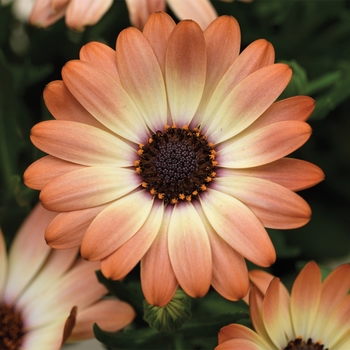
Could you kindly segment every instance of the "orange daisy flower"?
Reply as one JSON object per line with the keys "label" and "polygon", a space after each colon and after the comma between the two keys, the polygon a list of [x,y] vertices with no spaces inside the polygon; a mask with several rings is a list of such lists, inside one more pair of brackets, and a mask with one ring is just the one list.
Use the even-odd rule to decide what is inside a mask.
{"label": "orange daisy flower", "polygon": [[219,335],[219,344],[214,350],[238,349],[253,350],[295,350],[299,349],[310,350],[348,350],[350,346],[350,297],[348,293],[350,288],[350,264],[343,265],[334,270],[322,283],[320,270],[315,262],[310,262],[302,270],[295,281],[290,295],[285,287],[277,278],[263,271],[253,270],[249,274],[254,286],[251,291],[249,299],[251,319],[256,332],[244,326],[237,324],[231,324],[221,329]]}
{"label": "orange daisy flower", "polygon": [[98,263],[87,262],[80,258],[77,260],[78,249],[60,251],[49,249],[42,236],[46,227],[56,214],[45,210],[41,205],[37,205],[20,228],[10,249],[8,258],[4,240],[0,229],[0,349],[4,350],[19,349],[34,350],[38,349],[53,350],[59,350],[63,341],[77,341],[94,337],[92,327],[95,322],[103,329],[111,331],[117,331],[128,325],[134,319],[135,313],[130,305],[122,301],[110,299],[100,299],[107,294],[107,289],[97,281],[95,272],[99,267]]}
{"label": "orange daisy flower", "polygon": [[33,25],[40,27],[46,28],[65,16],[66,25],[70,28],[80,31],[84,29],[87,25],[95,25],[113,4],[113,0],[36,0],[35,2],[28,21]]}
{"label": "orange daisy flower", "polygon": [[224,16],[214,21],[204,33],[195,22],[187,20],[176,25],[166,13],[155,13],[147,21],[143,33],[135,28],[129,28],[121,32],[116,42],[116,51],[100,43],[91,43],[81,48],[80,59],[68,62],[62,69],[63,80],[50,83],[43,92],[46,105],[56,120],[43,121],[32,128],[31,139],[35,146],[49,154],[31,165],[24,174],[25,183],[31,188],[41,190],[40,198],[46,209],[61,212],[48,226],[45,237],[49,245],[60,250],[81,245],[81,254],[86,259],[94,261],[101,260],[101,269],[106,278],[121,279],[141,260],[141,277],[144,294],[150,304],[162,306],[170,301],[179,284],[191,297],[200,297],[206,294],[211,284],[223,296],[234,301],[241,298],[249,291],[248,275],[244,257],[260,266],[268,266],[275,261],[275,250],[264,227],[287,229],[302,226],[309,221],[311,212],[307,203],[293,191],[309,187],[323,180],[323,172],[317,167],[304,161],[283,157],[301,146],[310,137],[311,129],[305,121],[314,109],[314,101],[310,97],[300,96],[273,103],[291,79],[291,70],[286,64],[274,64],[274,49],[266,40],[256,40],[240,54],[240,30],[235,18]]}

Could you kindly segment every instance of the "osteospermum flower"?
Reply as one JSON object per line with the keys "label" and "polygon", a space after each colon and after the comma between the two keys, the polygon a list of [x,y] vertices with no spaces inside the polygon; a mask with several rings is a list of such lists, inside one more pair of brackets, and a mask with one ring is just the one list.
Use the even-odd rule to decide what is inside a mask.
{"label": "osteospermum flower", "polygon": [[231,324],[221,329],[219,335],[219,344],[215,350],[235,349],[256,350],[295,350],[299,349],[308,350],[348,350],[350,346],[350,297],[348,293],[350,288],[350,264],[343,265],[334,270],[322,283],[320,270],[315,262],[310,262],[302,270],[295,281],[290,295],[285,287],[279,280],[266,272],[255,270],[249,273],[254,286],[249,297],[251,319],[256,332],[244,326],[237,324]]}
{"label": "osteospermum flower", "polygon": [[[77,30],[82,30],[88,25],[92,25],[96,24],[112,5],[113,0],[36,0],[35,4],[31,12],[29,22],[34,25],[45,28],[51,25],[64,16],[66,16],[66,23],[68,27]],[[193,19],[204,29],[217,17],[217,13],[209,0],[126,0],[126,4],[129,12],[129,17],[132,25],[142,30],[148,18],[153,12],[166,10],[166,2],[179,19]],[[240,0],[245,2],[249,2],[252,0]],[[25,0],[28,8],[28,0]],[[222,0],[225,1],[233,1],[231,0]]]}
{"label": "osteospermum flower", "polygon": [[106,288],[97,281],[95,270],[99,268],[98,263],[87,262],[81,259],[77,259],[77,249],[71,249],[63,251],[52,250],[46,244],[43,238],[45,228],[55,214],[47,211],[38,204],[23,224],[15,238],[7,257],[4,239],[0,230],[0,349],[4,350],[27,349],[25,350],[38,349],[53,350],[60,349],[63,342],[67,336],[71,342],[94,337],[92,329],[93,322],[97,322],[101,328],[111,331],[121,330],[133,320],[135,313],[131,306],[124,302],[110,299],[105,301],[101,299],[107,292]]}
{"label": "osteospermum flower", "polygon": [[[129,17],[132,24],[139,29],[143,29],[144,25],[151,14],[157,11],[164,11],[167,3],[178,19],[192,19],[198,23],[203,30],[216,18],[218,17],[217,12],[209,0],[125,0],[129,11]],[[240,0],[245,2],[249,2],[252,0]],[[230,2],[234,0],[223,0],[222,1]]]}
{"label": "osteospermum flower", "polygon": [[96,24],[112,5],[113,0],[36,0],[30,15],[29,22],[34,25],[45,28],[51,25],[61,18],[65,16],[66,25],[70,28],[81,31],[88,25],[92,25]]}
{"label": "osteospermum flower", "polygon": [[234,301],[247,294],[249,283],[244,257],[261,266],[268,266],[276,260],[274,248],[264,227],[287,229],[302,226],[309,221],[311,212],[307,203],[292,191],[312,186],[324,177],[319,168],[307,162],[283,157],[301,146],[310,137],[311,129],[305,121],[314,108],[314,102],[310,97],[300,96],[273,103],[291,79],[291,70],[286,64],[274,64],[273,46],[265,40],[256,40],[240,54],[240,30],[235,18],[224,16],[214,21],[204,33],[195,22],[187,20],[176,25],[166,13],[155,13],[146,23],[143,33],[132,27],[120,33],[114,50],[100,43],[91,43],[81,48],[80,59],[67,62],[62,71],[63,81],[54,81],[45,88],[44,97],[47,107],[56,119],[40,123],[32,128],[31,141],[48,155],[31,165],[24,174],[25,183],[32,188],[41,190],[40,199],[47,209],[61,212],[48,226],[45,237],[52,247],[62,249],[80,246],[82,257],[94,261],[101,260],[101,269],[106,278],[121,279],[141,260],[141,278],[143,291],[148,302],[162,307],[172,298],[179,284],[191,297],[200,297],[206,294],[211,284],[223,296]]}

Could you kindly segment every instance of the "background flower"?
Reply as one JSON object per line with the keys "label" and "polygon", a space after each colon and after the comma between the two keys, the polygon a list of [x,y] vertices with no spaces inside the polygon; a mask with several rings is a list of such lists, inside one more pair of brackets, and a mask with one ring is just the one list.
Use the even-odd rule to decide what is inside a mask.
{"label": "background flower", "polygon": [[[88,25],[92,25],[96,24],[112,5],[113,0],[97,0],[93,1],[89,0],[36,0],[34,8],[32,4],[28,6],[28,1],[16,0],[15,5],[18,13],[20,8],[24,9],[29,7],[33,7],[29,20],[31,24],[45,28],[51,25],[64,16],[66,16],[66,23],[68,27],[77,30],[82,30]],[[132,25],[142,30],[149,16],[154,12],[166,10],[167,3],[176,16],[180,19],[193,19],[200,25],[203,30],[218,16],[216,11],[209,0],[126,0],[130,21]],[[240,0],[244,2],[249,2],[252,0]]]}
{"label": "background flower", "polygon": [[126,303],[118,300],[106,299],[101,299],[107,292],[106,288],[97,281],[95,271],[99,266],[95,263],[90,263],[77,258],[77,248],[63,251],[54,251],[48,247],[43,239],[43,233],[47,225],[56,214],[48,211],[37,205],[20,228],[7,257],[5,243],[1,232],[0,235],[0,341],[1,349],[60,349],[63,337],[63,330],[67,319],[73,307],[77,306],[77,313],[74,328],[72,323],[68,323],[67,335],[71,341],[93,338],[92,326],[96,321],[101,328],[111,331],[117,331],[128,325],[133,319],[135,314],[132,308]]}
{"label": "background flower", "polygon": [[243,348],[248,350],[297,349],[301,348],[308,349],[318,349],[347,350],[350,345],[350,322],[349,318],[350,310],[350,264],[343,265],[334,270],[322,283],[320,269],[315,262],[310,262],[302,270],[295,281],[290,295],[285,287],[278,279],[267,273],[260,270],[254,270],[250,272],[250,277],[254,285],[249,300],[251,319],[256,332],[244,326],[237,324],[232,324],[221,329],[219,336],[219,344],[215,350]]}
{"label": "background flower", "polygon": [[29,22],[34,25],[45,28],[51,25],[64,16],[65,16],[65,20],[68,27],[79,31],[84,29],[88,25],[95,25],[108,10],[112,4],[114,0],[36,0],[29,19]]}
{"label": "background flower", "polygon": [[[165,11],[166,3],[174,13],[180,20],[187,19],[191,19],[197,22],[204,31],[208,26],[218,15],[215,9],[209,0],[125,0],[128,7],[130,20],[133,25],[141,30],[142,30],[148,18],[153,12],[160,11]],[[240,0],[246,2],[251,2],[248,0]]]}
{"label": "background flower", "polygon": [[283,229],[298,227],[308,223],[311,213],[308,204],[292,191],[310,187],[323,179],[323,173],[318,167],[304,161],[283,157],[304,144],[311,134],[311,128],[305,121],[313,110],[314,102],[311,98],[299,96],[273,103],[291,79],[291,70],[286,64],[274,64],[274,49],[266,40],[256,40],[240,54],[240,30],[235,18],[224,16],[214,21],[205,32],[193,21],[182,21],[178,25],[165,13],[156,13],[151,16],[142,33],[134,28],[128,28],[119,35],[115,51],[97,42],[86,45],[80,52],[80,60],[68,62],[62,70],[63,81],[54,81],[45,89],[44,98],[49,110],[57,120],[40,123],[32,129],[31,140],[40,149],[49,154],[29,167],[24,174],[25,182],[29,187],[41,190],[40,199],[47,209],[62,212],[48,226],[45,238],[53,248],[65,249],[81,245],[82,257],[91,260],[101,260],[101,270],[107,278],[121,279],[141,260],[141,277],[144,294],[149,303],[163,306],[170,300],[179,284],[192,297],[205,296],[211,284],[219,293],[233,301],[243,297],[249,288],[244,257],[261,266],[268,266],[275,261],[275,251],[264,226]]}

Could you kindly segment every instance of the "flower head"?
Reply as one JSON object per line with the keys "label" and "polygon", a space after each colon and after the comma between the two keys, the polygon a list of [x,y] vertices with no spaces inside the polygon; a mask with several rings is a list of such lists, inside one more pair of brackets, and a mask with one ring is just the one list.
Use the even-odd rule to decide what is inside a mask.
{"label": "flower head", "polygon": [[81,31],[88,25],[92,25],[96,24],[112,5],[113,0],[36,0],[36,1],[30,15],[29,22],[34,25],[45,28],[51,25],[64,16],[67,26],[70,28]]}
{"label": "flower head", "polygon": [[350,297],[348,293],[350,288],[350,264],[345,264],[335,269],[322,283],[320,270],[315,262],[310,262],[302,270],[295,281],[290,295],[285,287],[277,278],[263,271],[254,270],[249,273],[254,286],[250,293],[249,300],[251,319],[256,332],[244,326],[237,324],[231,324],[221,329],[219,335],[219,344],[215,350],[236,349],[259,350],[292,350],[296,349],[315,350],[346,350],[350,348]]}
{"label": "flower head", "polygon": [[151,15],[142,32],[134,28],[125,29],[118,37],[115,51],[101,43],[91,43],[81,48],[80,59],[68,62],[62,69],[63,81],[54,81],[45,88],[44,97],[47,107],[56,119],[39,123],[31,131],[31,141],[48,155],[31,165],[24,174],[25,184],[41,191],[40,198],[44,207],[61,213],[48,226],[45,237],[49,245],[60,250],[81,245],[81,253],[84,258],[94,261],[100,260],[102,273],[108,278],[121,279],[141,260],[141,281],[146,300],[153,305],[162,306],[171,300],[179,284],[186,293],[193,297],[204,296],[211,285],[226,298],[237,300],[247,293],[249,285],[244,257],[261,266],[268,266],[276,260],[274,248],[264,227],[287,229],[302,226],[309,221],[311,212],[307,203],[292,191],[310,187],[323,179],[323,173],[319,168],[307,162],[284,157],[302,145],[310,137],[311,129],[305,121],[314,109],[314,100],[303,95],[274,103],[291,78],[291,70],[286,64],[274,64],[274,49],[266,40],[256,40],[240,54],[240,30],[235,18],[225,16],[217,18],[204,33],[195,22],[188,20],[176,24],[165,12]]}
{"label": "flower head", "polygon": [[[131,306],[122,301],[109,299],[101,299],[107,292],[106,288],[97,281],[95,270],[99,268],[98,264],[77,259],[77,249],[71,249],[63,251],[52,250],[46,244],[43,238],[45,228],[55,214],[44,209],[41,205],[37,205],[23,224],[15,238],[7,258],[5,243],[0,231],[0,346],[1,350],[28,349],[37,349],[54,350],[59,349],[66,336],[71,341],[93,338],[92,324],[96,321],[101,328],[111,331],[121,330],[133,320],[135,313]],[[65,324],[67,325],[64,337]]]}

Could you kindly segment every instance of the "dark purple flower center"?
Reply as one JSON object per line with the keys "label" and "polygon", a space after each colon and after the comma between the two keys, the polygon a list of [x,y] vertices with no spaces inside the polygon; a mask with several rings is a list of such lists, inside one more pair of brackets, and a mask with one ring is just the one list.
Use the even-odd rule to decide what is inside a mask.
{"label": "dark purple flower center", "polygon": [[163,200],[165,204],[169,203],[174,204],[185,200],[190,201],[195,198],[197,198],[199,193],[205,191],[208,185],[216,175],[215,168],[218,164],[215,160],[215,154],[214,145],[208,142],[205,136],[201,134],[198,128],[191,129],[186,126],[181,128],[166,126],[164,132],[158,131],[150,137],[146,145],[140,145],[138,152],[140,159],[135,162],[136,171],[140,174],[143,180],[142,187],[147,188],[152,195],[156,195],[158,199]]}
{"label": "dark purple flower center", "polygon": [[328,350],[328,348],[325,348],[324,345],[319,342],[313,343],[312,339],[310,337],[306,342],[300,337],[299,337],[294,340],[289,342],[288,345],[282,350]]}
{"label": "dark purple flower center", "polygon": [[4,304],[0,304],[0,350],[17,350],[22,343],[24,333],[23,330],[23,322],[20,313],[15,310],[14,307]]}

